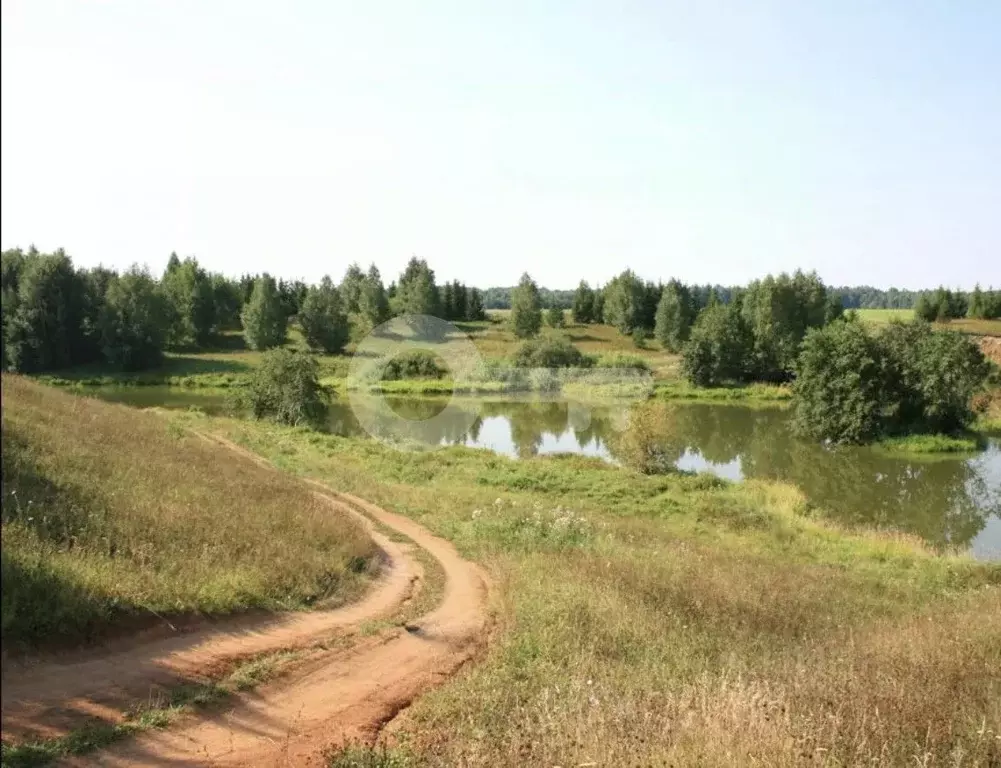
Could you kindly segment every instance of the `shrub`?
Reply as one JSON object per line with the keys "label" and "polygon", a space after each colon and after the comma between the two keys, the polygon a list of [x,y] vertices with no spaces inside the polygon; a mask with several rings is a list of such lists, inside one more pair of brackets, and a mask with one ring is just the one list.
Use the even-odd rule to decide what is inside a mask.
{"label": "shrub", "polygon": [[562,382],[556,369],[544,368],[534,368],[528,370],[528,382],[531,389],[538,392],[558,392],[561,388]]}
{"label": "shrub", "polygon": [[270,418],[281,424],[294,425],[319,422],[327,412],[327,393],[318,382],[318,366],[315,358],[308,354],[278,347],[264,353],[260,365],[250,374],[247,387],[239,396],[240,404],[250,409],[255,418]]}
{"label": "shrub", "polygon": [[441,379],[448,370],[441,363],[439,357],[429,350],[418,349],[405,352],[388,360],[381,365],[379,379],[384,380],[421,379]]}
{"label": "shrub", "polygon": [[631,336],[633,344],[637,349],[645,349],[646,331],[643,327],[638,326],[633,329]]}
{"label": "shrub", "polygon": [[798,361],[794,392],[797,428],[801,433],[838,442],[865,442],[885,434],[923,432],[954,432],[969,424],[975,416],[970,403],[987,378],[989,367],[981,351],[962,335],[932,329],[926,323],[892,324],[875,337],[858,322],[842,321],[808,334]]}
{"label": "shrub", "polygon": [[754,344],[750,332],[736,307],[716,304],[706,307],[699,315],[692,329],[691,336],[683,351],[682,369],[692,385],[707,387],[716,386],[729,382],[740,382],[747,379]]}
{"label": "shrub", "polygon": [[537,368],[592,367],[593,359],[584,354],[565,337],[554,335],[548,335],[541,338],[529,340],[521,344],[514,354],[513,361],[516,366],[526,368]]}
{"label": "shrub", "polygon": [[916,351],[917,395],[915,399],[920,402],[922,410],[921,419],[908,427],[919,426],[926,430],[948,432],[958,430],[969,424],[974,416],[971,406],[972,397],[981,387],[989,372],[989,366],[981,350],[965,336],[947,331],[932,331],[927,333]]}
{"label": "shrub", "polygon": [[877,343],[860,323],[838,322],[824,328],[811,330],[805,338],[797,363],[797,375],[794,386],[796,428],[801,434],[837,442],[864,442],[874,439],[880,433],[884,388],[884,375],[881,351]]}
{"label": "shrub", "polygon": [[634,405],[629,414],[629,422],[625,430],[613,434],[609,441],[613,456],[624,464],[644,474],[663,474],[673,470],[678,454],[676,449],[672,450],[670,438],[675,421],[675,410],[662,402],[651,401]]}
{"label": "shrub", "polygon": [[920,395],[920,374],[917,364],[918,352],[932,328],[923,321],[907,322],[893,321],[879,334],[879,342],[882,353],[883,378],[885,409],[883,418],[901,428],[922,420],[923,404]]}
{"label": "shrub", "polygon": [[925,322],[890,323],[877,338],[883,357],[884,380],[885,426],[887,431],[905,432],[922,431],[953,432],[969,424],[975,416],[970,403],[989,375],[989,364],[980,349],[965,336],[947,331],[935,330]]}

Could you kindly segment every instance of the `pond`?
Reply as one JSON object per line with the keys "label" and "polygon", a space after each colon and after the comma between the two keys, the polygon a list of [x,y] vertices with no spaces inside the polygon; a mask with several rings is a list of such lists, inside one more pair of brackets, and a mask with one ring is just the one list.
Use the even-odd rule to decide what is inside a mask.
{"label": "pond", "polygon": [[[1001,559],[1001,442],[991,438],[986,451],[971,455],[942,455],[916,458],[889,454],[873,447],[840,447],[833,449],[797,439],[791,434],[789,411],[724,405],[684,404],[675,408],[668,433],[658,438],[661,448],[678,469],[712,473],[734,481],[755,477],[789,482],[800,488],[810,503],[835,520],[848,525],[872,525],[917,534],[935,546],[967,550],[980,559]],[[489,449],[518,459],[562,451],[617,461],[614,438],[626,424],[625,406],[583,406],[559,400],[455,398],[445,411],[446,399],[412,397],[365,401],[357,410],[345,399],[334,401],[325,429],[339,435],[383,434],[405,430],[407,437],[429,445],[461,445]],[[97,397],[141,407],[198,408],[210,413],[224,412],[228,408],[225,394],[165,387],[125,387],[92,391]]]}

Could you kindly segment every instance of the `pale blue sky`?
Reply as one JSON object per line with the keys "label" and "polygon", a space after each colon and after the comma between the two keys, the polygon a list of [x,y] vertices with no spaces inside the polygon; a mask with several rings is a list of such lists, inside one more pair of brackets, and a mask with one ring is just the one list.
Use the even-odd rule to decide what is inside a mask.
{"label": "pale blue sky", "polygon": [[619,2],[423,0],[419,2],[191,2],[4,0],[2,30],[2,245],[65,246],[79,263],[124,266],[138,260],[160,271],[171,249],[228,273],[265,270],[291,277],[340,276],[349,261],[374,262],[392,279],[412,253],[427,258],[440,276],[479,285],[512,284],[524,269],[552,288],[605,280],[628,265],[647,278],[736,284],[771,271],[815,268],[828,283],[924,286],[1001,282],[1001,4],[996,0],[790,0]]}

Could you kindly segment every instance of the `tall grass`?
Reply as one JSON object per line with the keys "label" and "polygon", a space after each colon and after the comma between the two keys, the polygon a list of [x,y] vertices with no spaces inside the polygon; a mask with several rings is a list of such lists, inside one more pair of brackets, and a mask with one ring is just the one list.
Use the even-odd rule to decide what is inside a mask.
{"label": "tall grass", "polygon": [[355,593],[376,550],[362,529],[290,479],[231,456],[156,415],[77,396],[6,374],[2,380],[2,440],[3,556],[2,630],[4,642],[32,646],[51,641],[80,641],[99,633],[118,620],[195,611],[221,613],[253,608],[273,609],[305,606],[326,600],[341,600]]}
{"label": "tall grass", "polygon": [[935,556],[916,541],[894,533],[845,531],[822,523],[795,487],[759,482],[731,484],[710,476],[645,475],[575,455],[519,461],[461,447],[404,455],[375,442],[298,433],[269,425],[210,418],[209,426],[274,459],[290,471],[314,476],[415,518],[491,568],[500,593],[501,633],[485,660],[414,704],[401,728],[406,751],[354,749],[331,756],[331,765],[450,765],[483,766],[562,765],[994,765],[1001,756],[1001,564],[977,564],[965,557]]}

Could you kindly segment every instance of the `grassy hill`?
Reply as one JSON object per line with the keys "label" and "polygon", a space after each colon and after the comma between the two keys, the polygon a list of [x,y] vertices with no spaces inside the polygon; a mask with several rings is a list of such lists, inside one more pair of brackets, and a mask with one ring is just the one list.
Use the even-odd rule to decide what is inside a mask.
{"label": "grassy hill", "polygon": [[6,374],[2,380],[2,640],[24,646],[85,640],[119,623],[190,612],[224,613],[251,608],[284,609],[346,599],[359,588],[376,549],[358,524],[334,511],[295,481],[229,454],[152,414],[80,397]]}

